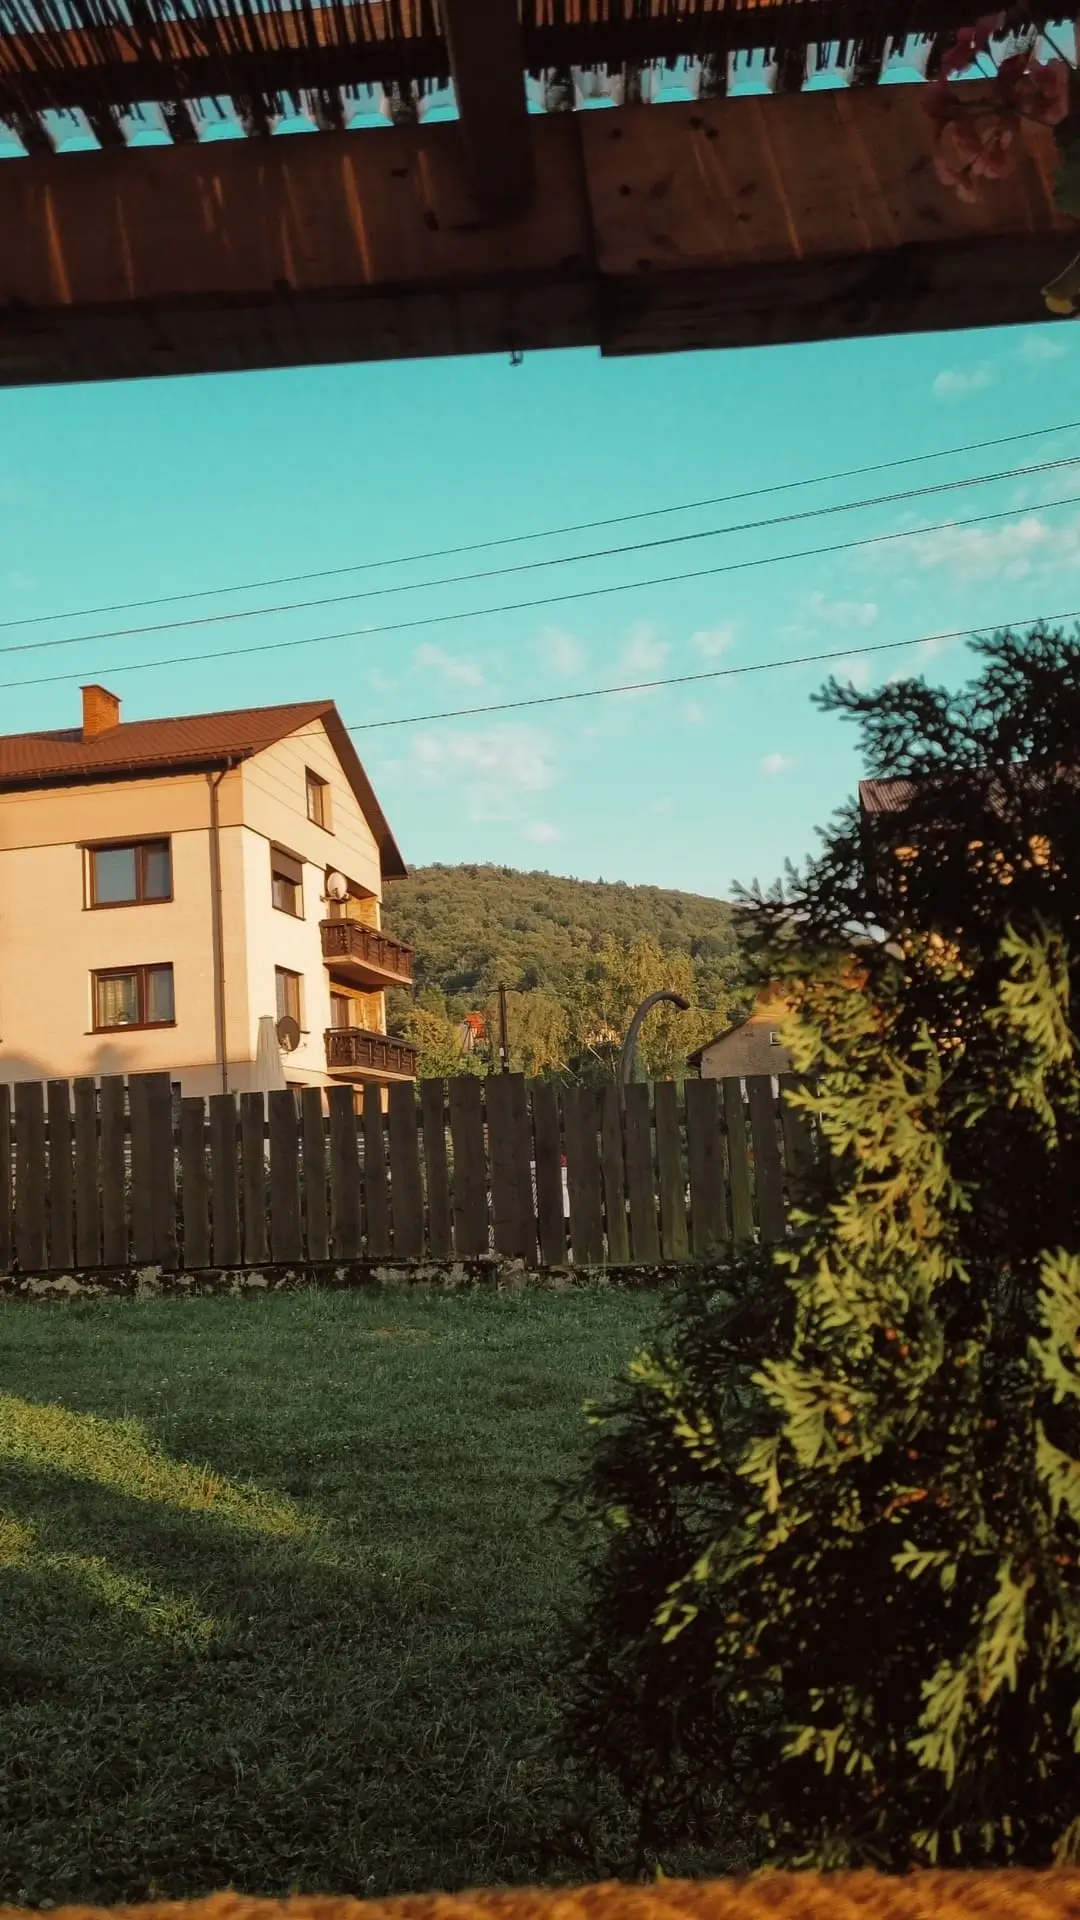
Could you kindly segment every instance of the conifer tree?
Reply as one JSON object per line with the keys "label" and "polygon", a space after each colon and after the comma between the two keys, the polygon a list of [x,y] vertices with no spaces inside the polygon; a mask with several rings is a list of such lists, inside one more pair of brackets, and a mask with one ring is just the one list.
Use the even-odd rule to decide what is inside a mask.
{"label": "conifer tree", "polygon": [[979,676],[958,696],[909,680],[866,695],[831,684],[822,702],[857,719],[870,774],[893,782],[894,808],[870,820],[853,806],[828,830],[820,857],[771,895],[747,897],[760,976],[786,980],[796,1007],[787,1036],[820,1144],[818,1176],[782,1249],[741,1248],[674,1298],[610,1406],[593,1410],[593,1455],[572,1500],[594,1539],[588,1602],[569,1649],[576,1692],[564,1735],[588,1782],[608,1775],[638,1810],[643,1858],[692,1838],[715,1868],[746,1857],[814,1867],[1072,1863],[1080,1857],[1080,1069],[1074,1028],[1080,949],[1080,640],[1043,628],[982,643]]}

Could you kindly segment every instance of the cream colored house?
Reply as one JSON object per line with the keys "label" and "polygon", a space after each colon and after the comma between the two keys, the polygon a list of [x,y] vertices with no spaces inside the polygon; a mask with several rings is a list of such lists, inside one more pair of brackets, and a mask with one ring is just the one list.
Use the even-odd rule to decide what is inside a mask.
{"label": "cream colored house", "polygon": [[324,701],[155,721],[121,722],[119,700],[100,687],[84,688],[80,729],[0,737],[0,1081],[167,1070],[186,1093],[241,1091],[259,1084],[258,1037],[279,1042],[287,1082],[298,1086],[413,1078],[416,1058],[407,1044],[386,1037],[385,991],[412,978],[412,950],[380,932],[384,880],[405,872],[398,848],[334,704]]}
{"label": "cream colored house", "polygon": [[780,1041],[779,1028],[789,1010],[788,1003],[776,989],[768,988],[760,994],[754,1010],[748,1018],[732,1027],[689,1057],[688,1063],[703,1078],[744,1077],[760,1075],[776,1076],[791,1071],[790,1057]]}

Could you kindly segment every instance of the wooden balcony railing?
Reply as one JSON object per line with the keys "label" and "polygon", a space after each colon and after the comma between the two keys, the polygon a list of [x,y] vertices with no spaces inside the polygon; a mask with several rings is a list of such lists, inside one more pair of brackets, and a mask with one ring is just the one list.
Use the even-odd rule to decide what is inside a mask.
{"label": "wooden balcony railing", "polygon": [[329,1072],[346,1076],[383,1076],[412,1079],[416,1076],[417,1050],[402,1039],[353,1027],[327,1029],[325,1036],[327,1067]]}
{"label": "wooden balcony railing", "polygon": [[414,951],[410,946],[386,934],[349,919],[328,919],[321,923],[323,960],[327,965],[364,983],[375,986],[411,984],[413,979]]}

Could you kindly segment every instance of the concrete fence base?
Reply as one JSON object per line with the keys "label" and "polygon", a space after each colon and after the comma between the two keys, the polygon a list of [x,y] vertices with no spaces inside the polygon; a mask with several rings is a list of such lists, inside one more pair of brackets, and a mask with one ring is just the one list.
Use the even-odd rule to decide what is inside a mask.
{"label": "concrete fence base", "polygon": [[340,1291],[356,1289],[404,1290],[417,1287],[456,1291],[471,1289],[510,1292],[532,1288],[557,1292],[591,1289],[649,1291],[676,1287],[689,1271],[686,1263],[667,1263],[651,1266],[610,1266],[591,1268],[528,1268],[523,1261],[485,1256],[447,1261],[329,1263],[174,1271],[155,1266],[34,1273],[0,1273],[0,1298],[41,1299],[187,1297],[210,1294],[236,1295],[319,1289]]}

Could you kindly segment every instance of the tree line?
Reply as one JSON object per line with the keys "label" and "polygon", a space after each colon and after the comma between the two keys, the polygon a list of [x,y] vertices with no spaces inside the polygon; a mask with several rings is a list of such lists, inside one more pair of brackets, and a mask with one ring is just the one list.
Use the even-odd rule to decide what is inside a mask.
{"label": "tree line", "polygon": [[[749,1011],[751,1000],[740,955],[736,910],[727,902],[655,887],[631,887],[493,867],[422,868],[388,890],[386,925],[416,948],[414,992],[390,997],[388,1023],[418,1047],[420,1076],[489,1072],[499,1066],[499,986],[506,986],[510,1066],[530,1076],[589,1082],[609,1077],[629,1021],[643,998],[664,987],[688,1000],[690,1012],[659,1007],[643,1029],[639,1051],[640,1068],[651,1078],[683,1077],[688,1055]],[[462,1050],[465,1016],[480,1014],[484,1030],[470,1053]]]}

